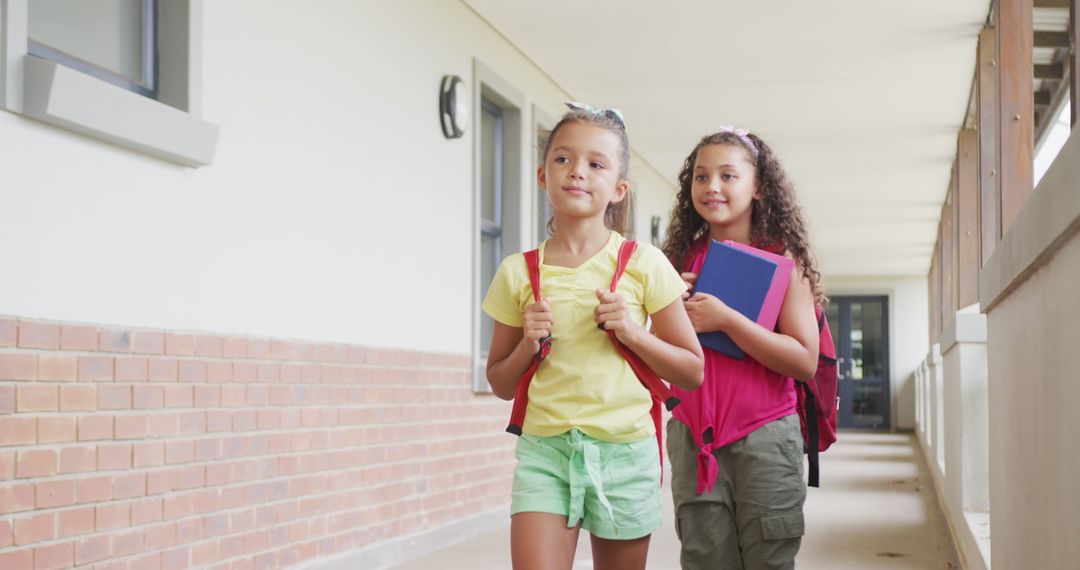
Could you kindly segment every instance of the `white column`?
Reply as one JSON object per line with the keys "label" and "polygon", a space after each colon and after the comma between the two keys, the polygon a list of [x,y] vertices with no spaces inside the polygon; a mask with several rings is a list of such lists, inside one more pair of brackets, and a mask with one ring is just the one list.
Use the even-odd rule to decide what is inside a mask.
{"label": "white column", "polygon": [[931,468],[939,478],[944,473],[943,404],[943,379],[942,361],[939,343],[935,343],[932,347],[927,359],[929,382],[929,396],[930,404],[928,408],[930,416],[928,423],[928,441],[931,452],[930,463]]}
{"label": "white column", "polygon": [[989,536],[988,413],[987,338],[986,317],[978,312],[978,304],[961,311],[946,323],[941,335],[944,427],[944,479],[942,487],[945,496],[946,512],[957,535],[957,543],[968,568],[987,568]]}

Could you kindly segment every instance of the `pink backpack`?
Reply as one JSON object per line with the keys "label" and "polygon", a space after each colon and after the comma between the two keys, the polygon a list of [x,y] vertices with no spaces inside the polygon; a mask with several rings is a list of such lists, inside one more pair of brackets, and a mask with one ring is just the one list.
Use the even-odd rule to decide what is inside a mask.
{"label": "pink backpack", "polygon": [[837,440],[838,372],[834,342],[822,306],[818,304],[815,308],[819,331],[819,354],[817,370],[809,382],[796,382],[798,398],[797,407],[809,465],[808,486],[819,487],[819,452],[824,452]]}

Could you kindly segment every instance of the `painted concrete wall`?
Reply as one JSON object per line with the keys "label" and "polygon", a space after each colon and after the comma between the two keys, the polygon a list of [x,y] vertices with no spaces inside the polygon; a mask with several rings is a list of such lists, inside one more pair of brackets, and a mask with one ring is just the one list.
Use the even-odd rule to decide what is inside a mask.
{"label": "painted concrete wall", "polygon": [[925,277],[898,278],[884,277],[825,277],[824,282],[827,296],[850,295],[884,295],[888,297],[890,381],[893,429],[910,430],[915,428],[915,395],[914,372],[926,357],[928,340],[928,295]]}
{"label": "painted concrete wall", "polygon": [[990,493],[993,563],[1003,568],[1035,567],[1058,568],[1072,567],[1080,557],[1080,503],[1077,499],[1076,484],[1080,461],[1076,443],[1080,437],[1080,425],[1076,421],[1080,390],[1076,372],[1080,369],[1080,296],[1075,295],[1080,276],[1080,235],[1074,235],[1054,256],[1050,264],[1040,270],[988,314],[990,399]]}
{"label": "painted concrete wall", "polygon": [[[568,94],[462,3],[433,0],[390,2],[328,0],[302,6],[283,0],[204,3],[203,115],[222,129],[214,165],[196,170],[182,167],[7,113],[0,113],[0,211],[5,213],[0,229],[0,314],[81,322],[269,336],[459,353],[470,351],[471,287],[472,130],[462,140],[444,140],[438,124],[437,93],[441,76],[455,73],[470,82],[476,57],[548,114],[558,117]],[[649,216],[668,212],[676,173],[658,173],[635,157],[631,174],[640,198],[637,211],[639,236],[647,237]]]}
{"label": "painted concrete wall", "polygon": [[990,477],[990,510],[993,564],[1004,568],[1023,567],[1056,568],[1074,567],[1080,556],[1080,507],[1075,488],[1080,462],[1076,443],[1080,434],[1076,411],[1080,401],[1080,383],[1076,382],[1080,363],[1080,297],[1076,293],[1080,270],[1080,136],[1070,137],[980,273],[980,303],[986,307],[988,334]]}

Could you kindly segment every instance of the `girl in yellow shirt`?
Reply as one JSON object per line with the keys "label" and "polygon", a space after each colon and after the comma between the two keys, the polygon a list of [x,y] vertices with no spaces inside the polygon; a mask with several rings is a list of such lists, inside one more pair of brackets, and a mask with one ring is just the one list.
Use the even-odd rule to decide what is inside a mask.
{"label": "girl in yellow shirt", "polygon": [[[487,367],[487,376],[496,396],[512,400],[519,381],[546,335],[553,337],[550,355],[542,361],[529,388],[527,413],[518,445],[512,504],[511,549],[514,568],[571,568],[580,528],[590,531],[595,568],[644,569],[650,534],[660,525],[659,456],[650,410],[651,397],[601,328],[610,330],[660,376],[689,391],[702,383],[703,354],[680,298],[687,286],[657,248],[643,244],[636,250],[614,294],[607,290],[614,272],[627,215],[629,144],[621,114],[614,109],[600,110],[574,103],[551,132],[537,176],[553,204],[552,236],[540,248],[541,302],[534,302],[523,254],[512,255],[502,262],[482,307],[495,320]],[[653,333],[644,327],[651,316]]]}

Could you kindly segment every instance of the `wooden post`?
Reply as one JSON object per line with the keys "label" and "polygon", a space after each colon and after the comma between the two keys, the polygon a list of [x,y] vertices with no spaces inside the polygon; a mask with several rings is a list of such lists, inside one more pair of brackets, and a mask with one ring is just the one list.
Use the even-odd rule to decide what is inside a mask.
{"label": "wooden post", "polygon": [[973,129],[963,129],[958,136],[956,197],[954,204],[956,210],[957,230],[953,233],[957,236],[958,248],[958,269],[957,274],[958,308],[962,308],[978,302],[978,276],[980,265],[978,202],[977,180],[978,176],[978,133]]}
{"label": "wooden post", "polygon": [[1000,145],[1001,227],[1002,235],[1006,232],[1033,189],[1034,118],[1033,67],[1033,0],[998,0],[997,35],[999,71]]}
{"label": "wooden post", "polygon": [[1078,51],[1080,51],[1080,0],[1069,0],[1069,26],[1070,48],[1068,63],[1069,70],[1068,74],[1070,85],[1071,126],[1075,128],[1080,112],[1080,64],[1078,64]]}
{"label": "wooden post", "polygon": [[929,311],[930,309],[929,322],[929,344],[931,346],[938,341],[941,328],[942,313],[941,304],[941,289],[940,266],[939,262],[941,245],[940,236],[940,225],[939,227],[939,238],[935,245],[934,252],[932,256],[930,271],[928,277]]}
{"label": "wooden post", "polygon": [[[960,240],[959,223],[960,205],[958,184],[959,180],[959,156],[957,156],[952,168],[949,192],[951,208],[951,232],[950,236],[952,264],[950,271],[951,278],[950,285],[950,303],[953,313],[957,312],[962,306],[959,302],[960,268],[959,260]],[[952,314],[948,320],[953,320]]]}
{"label": "wooden post", "polygon": [[997,101],[998,93],[997,37],[995,28],[986,27],[980,34],[978,48],[977,79],[978,182],[981,257],[980,267],[988,261],[1001,237],[999,156],[998,133],[999,114]]}
{"label": "wooden post", "polygon": [[941,278],[941,319],[939,329],[947,322],[954,317],[956,307],[953,302],[955,296],[954,259],[955,243],[953,239],[953,210],[954,188],[950,187],[941,215],[941,230],[940,234],[941,250],[940,268]]}

